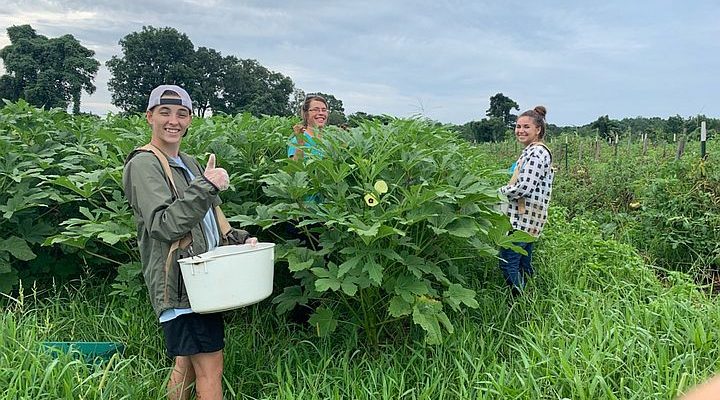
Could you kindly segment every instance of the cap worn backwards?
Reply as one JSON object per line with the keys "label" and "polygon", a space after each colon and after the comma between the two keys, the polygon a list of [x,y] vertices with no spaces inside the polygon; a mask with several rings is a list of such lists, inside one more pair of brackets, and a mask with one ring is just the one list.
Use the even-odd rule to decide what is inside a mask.
{"label": "cap worn backwards", "polygon": [[[182,88],[176,85],[160,85],[151,91],[148,103],[147,111],[149,111],[155,106],[163,104],[169,104],[180,105],[185,107],[192,111],[192,101],[188,93]],[[181,98],[169,97],[163,97],[163,94],[167,91],[171,91],[176,93]]]}

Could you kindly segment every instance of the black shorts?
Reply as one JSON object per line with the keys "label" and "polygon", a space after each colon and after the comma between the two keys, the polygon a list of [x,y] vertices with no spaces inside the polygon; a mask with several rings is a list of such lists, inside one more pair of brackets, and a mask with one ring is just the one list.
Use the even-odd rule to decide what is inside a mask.
{"label": "black shorts", "polygon": [[211,353],[224,349],[224,324],[222,313],[201,314],[193,313],[178,316],[170,321],[161,323],[164,334],[167,352],[169,357],[194,355],[200,353]]}

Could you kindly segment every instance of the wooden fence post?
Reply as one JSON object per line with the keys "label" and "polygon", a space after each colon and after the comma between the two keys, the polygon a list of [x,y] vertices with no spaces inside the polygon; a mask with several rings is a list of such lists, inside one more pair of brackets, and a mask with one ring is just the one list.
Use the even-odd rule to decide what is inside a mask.
{"label": "wooden fence post", "polygon": [[616,131],[615,133],[614,148],[614,156],[617,160],[618,153],[619,141],[619,135]]}
{"label": "wooden fence post", "polygon": [[595,161],[600,161],[600,142],[598,138],[596,136],[595,143],[595,153],[594,157]]}
{"label": "wooden fence post", "polygon": [[676,161],[680,159],[684,153],[685,145],[686,135],[682,135],[679,140],[676,154],[675,159]]}
{"label": "wooden fence post", "polygon": [[582,165],[582,157],[583,141],[579,139],[578,141],[577,139],[577,143],[578,161],[578,165]]}

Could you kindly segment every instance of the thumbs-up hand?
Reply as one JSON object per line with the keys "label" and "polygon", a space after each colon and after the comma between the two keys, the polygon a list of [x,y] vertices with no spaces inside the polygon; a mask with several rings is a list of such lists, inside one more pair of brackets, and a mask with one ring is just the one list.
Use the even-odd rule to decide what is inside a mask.
{"label": "thumbs-up hand", "polygon": [[214,153],[209,156],[208,162],[203,175],[221,191],[226,190],[229,186],[229,175],[225,169],[216,167],[216,158]]}

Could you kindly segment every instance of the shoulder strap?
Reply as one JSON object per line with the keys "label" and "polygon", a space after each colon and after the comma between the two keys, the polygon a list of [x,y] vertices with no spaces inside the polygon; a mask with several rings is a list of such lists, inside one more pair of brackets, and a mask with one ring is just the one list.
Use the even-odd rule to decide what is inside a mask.
{"label": "shoulder strap", "polygon": [[159,148],[149,143],[148,144],[137,149],[143,151],[152,152],[160,162],[166,178],[176,198],[178,198],[179,193],[173,179],[172,172],[169,165],[167,158],[163,152]]}
{"label": "shoulder strap", "polygon": [[216,205],[215,211],[219,227],[223,237],[226,238],[231,232],[233,228],[230,225],[228,221],[220,207]]}
{"label": "shoulder strap", "polygon": [[536,142],[531,145],[532,146],[540,146],[546,149],[550,157],[550,161],[552,165],[552,160],[553,158],[552,153],[549,147],[543,142]]}
{"label": "shoulder strap", "polygon": [[[172,190],[176,197],[178,196],[178,191],[173,179],[171,170],[166,156],[162,152],[162,151],[152,144],[148,144],[137,149],[139,150],[152,152],[160,162],[167,179]],[[216,215],[221,232],[225,237],[232,229],[230,225],[219,206],[215,206]]]}
{"label": "shoulder strap", "polygon": [[[162,151],[150,143],[139,148],[139,150],[152,152],[160,162],[167,179],[172,190],[176,197],[178,197],[178,191],[173,179],[171,170],[166,156],[162,152]],[[215,206],[215,213],[222,236],[225,237],[231,232],[232,228],[223,213],[219,206]]]}

